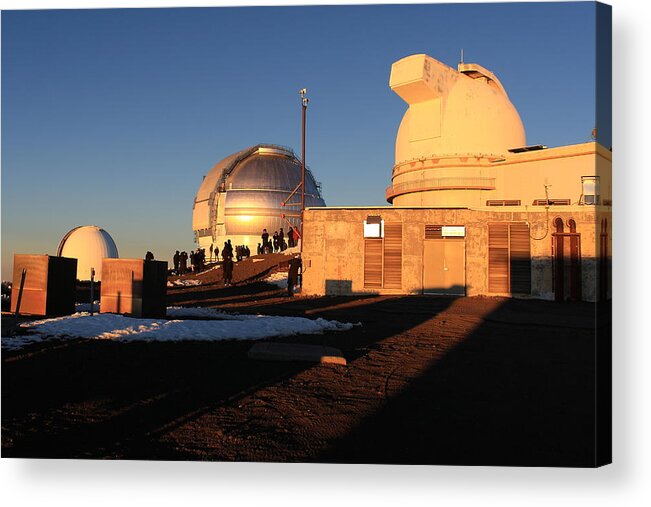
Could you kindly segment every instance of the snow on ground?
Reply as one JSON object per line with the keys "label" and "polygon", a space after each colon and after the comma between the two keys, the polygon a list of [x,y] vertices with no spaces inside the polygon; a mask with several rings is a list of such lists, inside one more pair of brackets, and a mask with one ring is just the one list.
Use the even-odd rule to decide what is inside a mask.
{"label": "snow on ground", "polygon": [[[200,308],[180,308],[170,307],[167,314],[174,320],[159,319],[139,319],[113,314],[96,314],[92,316],[86,312],[80,312],[70,316],[47,319],[21,324],[29,334],[10,337],[2,337],[2,349],[19,349],[29,344],[53,339],[62,340],[82,338],[89,339],[108,339],[122,342],[141,341],[181,341],[192,340],[209,341],[232,340],[256,340],[274,337],[282,337],[303,334],[319,334],[330,331],[344,331],[352,328],[353,324],[319,318],[315,320],[301,317],[268,316],[258,315],[235,315],[225,314],[217,310]],[[209,318],[209,320],[182,320],[177,317],[182,317]]]}
{"label": "snow on ground", "polygon": [[276,285],[281,288],[287,290],[287,280],[288,276],[286,272],[278,272],[272,274],[263,280],[265,282]]}
{"label": "snow on ground", "polygon": [[[90,307],[90,303],[76,303],[75,306],[75,311],[78,312],[89,312],[89,314],[91,309]],[[100,310],[100,302],[96,300],[95,299],[93,306],[93,312],[99,312]]]}
{"label": "snow on ground", "polygon": [[222,267],[218,265],[216,265],[206,270],[200,272],[195,276],[201,276],[213,270],[219,269]]}
{"label": "snow on ground", "polygon": [[177,319],[189,318],[223,320],[242,320],[246,318],[254,318],[258,316],[254,315],[246,315],[230,314],[213,308],[197,307],[167,307],[166,314],[168,318]]}
{"label": "snow on ground", "polygon": [[197,286],[202,284],[203,283],[199,280],[195,280],[189,279],[190,280],[185,280],[177,279],[179,280],[169,281],[167,283],[167,287],[182,286]]}

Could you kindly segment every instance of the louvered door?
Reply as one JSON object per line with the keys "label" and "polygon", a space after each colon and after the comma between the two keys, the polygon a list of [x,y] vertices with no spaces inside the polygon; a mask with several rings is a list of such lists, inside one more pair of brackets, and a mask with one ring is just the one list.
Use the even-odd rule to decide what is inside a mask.
{"label": "louvered door", "polygon": [[525,223],[514,223],[509,225],[510,283],[510,292],[516,294],[530,294],[531,290],[531,266],[530,243],[529,226]]}
{"label": "louvered door", "polygon": [[364,264],[364,287],[369,288],[382,288],[382,282],[383,263],[382,255],[383,247],[382,249],[383,239],[365,239]]}
{"label": "louvered door", "polygon": [[399,289],[402,287],[402,223],[385,223],[384,230],[385,234],[384,241],[384,288]]}
{"label": "louvered door", "polygon": [[505,293],[509,292],[509,255],[508,224],[504,223],[498,223],[494,224],[489,224],[489,251],[488,274],[488,280],[489,292],[496,293]]}
{"label": "louvered door", "polygon": [[488,284],[489,292],[494,293],[531,294],[531,262],[529,226],[525,223],[490,223],[489,228],[489,243]]}

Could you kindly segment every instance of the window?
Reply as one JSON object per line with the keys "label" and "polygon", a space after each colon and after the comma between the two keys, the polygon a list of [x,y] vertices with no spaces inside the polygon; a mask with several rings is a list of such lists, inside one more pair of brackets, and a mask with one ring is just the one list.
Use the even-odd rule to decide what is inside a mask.
{"label": "window", "polygon": [[582,184],[582,194],[580,203],[586,205],[600,205],[600,187],[599,176],[581,176]]}
{"label": "window", "polygon": [[570,231],[570,233],[576,233],[576,223],[574,219],[569,219],[568,222],[567,221]]}
{"label": "window", "polygon": [[570,205],[571,201],[570,199],[537,199],[533,201],[533,205],[537,206],[558,205]]}
{"label": "window", "polygon": [[441,239],[443,238],[442,233],[442,226],[440,225],[426,225],[425,228],[425,239]]}
{"label": "window", "polygon": [[384,222],[380,216],[368,216],[364,223],[364,238],[382,238],[384,235]]}
{"label": "window", "polygon": [[521,205],[521,201],[519,200],[487,200],[486,202],[486,206],[519,206]]}

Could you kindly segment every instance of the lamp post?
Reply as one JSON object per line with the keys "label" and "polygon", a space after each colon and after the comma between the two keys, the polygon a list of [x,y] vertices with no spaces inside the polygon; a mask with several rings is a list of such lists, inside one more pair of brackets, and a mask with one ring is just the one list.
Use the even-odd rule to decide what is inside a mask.
{"label": "lamp post", "polygon": [[301,185],[301,215],[300,238],[301,243],[300,250],[302,254],[303,246],[304,219],[305,199],[305,176],[306,166],[305,162],[306,142],[306,111],[309,100],[306,96],[307,92],[306,88],[300,90],[302,109],[302,162]]}

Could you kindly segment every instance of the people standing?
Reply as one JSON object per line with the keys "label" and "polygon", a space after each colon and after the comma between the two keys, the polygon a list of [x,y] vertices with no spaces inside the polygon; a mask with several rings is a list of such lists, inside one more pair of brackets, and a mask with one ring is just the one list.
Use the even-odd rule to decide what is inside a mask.
{"label": "people standing", "polygon": [[226,286],[230,286],[232,283],[232,278],[234,266],[233,259],[233,255],[232,246],[229,239],[228,241],[224,243],[224,247],[222,250],[222,254],[223,260],[222,265],[224,284]]}
{"label": "people standing", "polygon": [[294,231],[293,227],[290,226],[289,230],[288,231],[288,244],[289,248],[293,248],[294,246]]}
{"label": "people standing", "polygon": [[264,253],[268,253],[267,249],[269,240],[269,235],[266,229],[263,229],[262,236],[261,234],[262,244],[262,252]]}
{"label": "people standing", "polygon": [[302,266],[302,260],[298,255],[289,260],[288,282],[287,284],[288,296],[291,297],[293,296],[294,288],[298,282],[299,270]]}
{"label": "people standing", "polygon": [[180,255],[180,274],[182,275],[186,273],[187,271],[187,267],[188,255],[186,251],[182,251]]}
{"label": "people standing", "polygon": [[154,256],[152,252],[151,251],[147,251],[145,256],[145,260],[149,261],[154,260]]}
{"label": "people standing", "polygon": [[232,283],[232,280],[234,264],[231,256],[227,256],[223,262],[223,271],[224,285],[229,287]]}
{"label": "people standing", "polygon": [[178,250],[177,250],[173,257],[174,270],[176,274],[179,274],[180,262],[180,254]]}
{"label": "people standing", "polygon": [[273,251],[276,252],[278,251],[278,232],[276,231],[274,231],[274,233],[272,237],[273,243]]}
{"label": "people standing", "polygon": [[281,227],[278,235],[278,239],[280,251],[284,251],[286,248],[285,242],[284,239],[284,232],[282,227]]}
{"label": "people standing", "polygon": [[213,253],[213,245],[212,242],[209,248],[209,259],[210,263],[212,261]]}
{"label": "people standing", "polygon": [[203,270],[203,266],[205,257],[205,253],[204,249],[198,248],[195,254],[195,256],[196,272],[200,272]]}

